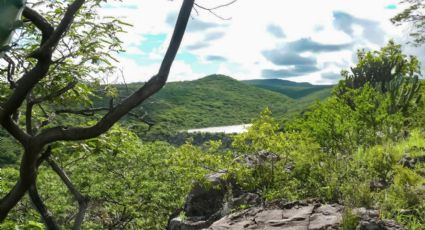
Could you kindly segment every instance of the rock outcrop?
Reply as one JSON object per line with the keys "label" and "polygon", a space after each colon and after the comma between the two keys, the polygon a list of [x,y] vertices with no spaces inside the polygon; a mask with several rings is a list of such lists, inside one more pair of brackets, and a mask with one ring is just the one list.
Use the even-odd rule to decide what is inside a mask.
{"label": "rock outcrop", "polygon": [[[296,202],[284,207],[271,207],[267,208],[255,207],[240,211],[224,217],[205,229],[212,230],[241,230],[245,229],[258,230],[276,230],[280,229],[295,230],[336,230],[340,228],[342,222],[344,206],[337,204],[326,204],[303,202]],[[362,208],[353,210],[359,218],[356,230],[403,230],[403,227],[390,220],[381,220],[376,210],[368,210]]]}
{"label": "rock outcrop", "polygon": [[[281,201],[270,203],[265,203],[258,194],[250,192],[243,191],[224,171],[209,175],[206,178],[210,185],[207,186],[197,182],[188,196],[184,207],[180,213],[173,216],[168,225],[167,230],[241,230],[245,229],[258,230],[272,230],[276,229],[299,230],[326,230],[339,229],[343,223],[344,206],[337,204],[324,204],[316,200],[312,200],[291,202]],[[378,211],[361,208],[351,210],[357,219],[354,225],[358,224],[355,230],[403,230],[404,228],[391,220],[385,220],[381,219]],[[277,155],[263,151],[255,155],[236,159],[250,167],[263,164],[267,160],[276,160]],[[383,181],[371,182],[371,189],[379,190],[388,185]],[[403,162],[409,166],[424,159],[416,159],[414,160],[406,158]],[[286,170],[291,170],[290,164]]]}
{"label": "rock outcrop", "polygon": [[[207,179],[211,184],[211,186],[205,186],[201,184],[196,184],[186,199],[186,203],[181,214],[170,221],[167,229],[172,230],[241,230],[245,229],[258,230],[273,230],[277,229],[298,230],[326,230],[339,229],[343,220],[344,206],[337,204],[323,204],[316,200],[289,202],[284,201],[265,204],[257,194],[242,191],[232,181],[222,179],[226,172],[208,175]],[[380,219],[378,211],[359,208],[352,211],[358,218],[358,224],[355,230],[403,230],[404,228],[393,221]],[[239,209],[247,208],[243,210]]]}
{"label": "rock outcrop", "polygon": [[244,206],[261,206],[262,201],[259,195],[242,191],[234,182],[232,179],[223,179],[227,172],[221,172],[209,175],[206,178],[210,185],[205,185],[200,183],[196,183],[186,199],[185,205],[180,215],[170,220],[167,230],[195,230],[207,228],[214,222],[229,214],[234,210]]}
{"label": "rock outcrop", "polygon": [[215,222],[207,229],[212,230],[216,230],[231,229],[235,230],[250,229],[267,229],[271,230],[278,229],[316,229],[337,229],[342,220],[341,212],[343,207],[339,205],[330,205],[306,204],[297,204],[290,208],[263,208],[255,207],[234,213],[223,218]]}

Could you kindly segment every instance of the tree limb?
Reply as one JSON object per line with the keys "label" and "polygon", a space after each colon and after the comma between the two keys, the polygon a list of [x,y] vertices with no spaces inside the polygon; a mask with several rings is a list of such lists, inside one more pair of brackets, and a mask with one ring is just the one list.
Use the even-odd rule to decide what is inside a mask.
{"label": "tree limb", "polygon": [[63,170],[55,161],[48,157],[47,161],[55,173],[59,176],[70,192],[74,197],[74,199],[78,202],[79,208],[79,210],[76,216],[73,227],[72,229],[76,230],[80,229],[82,223],[84,219],[85,213],[87,209],[88,205],[89,199],[88,197],[81,194],[71,181],[67,174]]}
{"label": "tree limb", "polygon": [[153,77],[137,91],[112,109],[99,121],[93,127],[83,128],[65,128],[59,127],[45,130],[33,138],[24,132],[11,120],[10,116],[14,113],[21,107],[29,92],[33,89],[35,85],[47,75],[52,61],[52,55],[58,43],[69,27],[79,9],[85,1],[83,0],[75,0],[67,9],[63,18],[56,29],[51,35],[33,55],[38,60],[35,66],[29,71],[24,74],[16,83],[16,87],[6,102],[0,105],[0,124],[8,130],[17,139],[21,142],[25,150],[21,161],[20,170],[20,176],[18,181],[8,194],[0,201],[0,221],[3,221],[7,216],[9,212],[22,198],[34,182],[36,177],[38,157],[44,146],[55,141],[64,140],[82,140],[96,137],[104,133],[110,128],[122,117],[149,97],[161,89],[167,81],[171,66],[174,60],[183,38],[194,2],[194,0],[184,0],[177,21],[172,38],[159,70],[157,74]]}
{"label": "tree limb", "polygon": [[59,90],[43,97],[38,98],[31,100],[31,104],[38,104],[46,101],[51,100],[55,98],[60,96],[61,95],[74,88],[78,82],[79,81],[75,80],[66,85],[66,86]]}
{"label": "tree limb", "polygon": [[[58,114],[72,114],[86,116],[93,116],[97,113],[96,112],[106,111],[110,111],[112,109],[105,107],[100,107],[98,108],[91,108],[78,110],[72,109],[65,109],[57,110],[53,113]],[[130,112],[126,114],[145,123],[150,126],[153,126],[155,123],[151,121],[146,120],[145,118],[147,115],[146,111],[143,115],[141,115],[131,112]]]}
{"label": "tree limb", "polygon": [[[30,136],[20,128],[19,128],[18,124],[13,121],[11,117],[8,117],[1,123],[3,127],[6,130],[17,140],[23,145],[26,145],[28,142],[30,138]],[[1,111],[1,106],[0,108],[0,113]]]}
{"label": "tree limb", "polygon": [[20,173],[19,178],[17,182],[7,195],[0,200],[0,222],[4,221],[7,216],[9,212],[22,198],[34,182],[36,177],[37,165],[37,157],[43,148],[37,143],[29,141],[23,145],[25,150],[21,161],[20,168]]}
{"label": "tree limb", "polygon": [[[218,18],[219,18],[223,20],[229,20],[232,18],[226,18],[221,16],[215,12],[215,10],[231,5],[238,1],[239,0],[233,0],[227,3],[223,4],[213,7],[206,7],[196,3],[194,5],[199,8],[203,10],[207,11],[212,14]],[[195,9],[198,14],[198,11],[195,7]]]}
{"label": "tree limb", "polygon": [[87,116],[94,116],[96,112],[107,111],[111,110],[109,109],[111,108],[104,107],[100,107],[98,108],[91,108],[78,110],[74,109],[64,109],[56,110],[55,113],[58,114],[71,114]]}
{"label": "tree limb", "polygon": [[16,66],[15,62],[9,56],[5,54],[3,58],[8,63],[7,72],[6,70],[7,76],[7,80],[9,83],[11,89],[15,88],[16,86],[16,84],[13,79],[13,75],[15,74],[15,70]]}
{"label": "tree limb", "polygon": [[27,97],[26,110],[25,114],[26,126],[26,132],[31,136],[33,135],[32,120],[32,113],[34,104],[31,103],[31,95],[30,93]]}
{"label": "tree limb", "polygon": [[29,195],[32,202],[35,207],[41,216],[46,227],[50,230],[56,230],[60,229],[53,217],[51,213],[48,210],[41,198],[39,194],[36,186],[36,182],[34,182],[34,184],[30,186],[29,191]]}
{"label": "tree limb", "polygon": [[159,70],[157,74],[152,78],[138,90],[113,108],[98,122],[94,126],[86,128],[67,128],[59,127],[48,129],[44,131],[36,137],[42,143],[46,144],[54,141],[65,140],[82,140],[96,137],[107,131],[110,128],[121,118],[163,87],[167,81],[171,66],[174,60],[183,38],[194,2],[194,0],[185,0],[181,8],[170,43]]}
{"label": "tree limb", "polygon": [[36,58],[40,58],[43,56],[48,56],[52,54],[61,38],[67,31],[69,27],[72,23],[74,19],[76,14],[85,2],[85,0],[75,0],[68,8],[65,13],[64,16],[58,26],[47,40],[42,45],[39,49],[34,52],[32,56]]}
{"label": "tree limb", "polygon": [[28,7],[25,7],[23,12],[23,16],[31,21],[42,33],[42,42],[40,43],[43,43],[50,37],[54,30],[54,29],[48,21],[36,11]]}

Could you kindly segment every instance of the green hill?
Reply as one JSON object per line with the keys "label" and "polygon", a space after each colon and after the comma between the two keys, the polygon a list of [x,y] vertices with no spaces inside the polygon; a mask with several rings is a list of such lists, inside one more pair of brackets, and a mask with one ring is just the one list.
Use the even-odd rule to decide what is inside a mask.
{"label": "green hill", "polygon": [[[262,111],[267,106],[273,111],[276,116],[283,116],[288,110],[294,100],[282,94],[253,86],[248,85],[226,76],[220,75],[212,75],[201,79],[193,81],[167,83],[165,87],[159,92],[142,104],[142,108],[147,112],[150,119],[164,128],[172,130],[178,130],[182,129],[226,125],[248,123]],[[118,85],[120,95],[124,97],[136,89],[140,87],[141,83],[133,83],[126,86]]]}
{"label": "green hill", "polygon": [[[252,80],[242,81],[245,83],[258,87],[276,92],[281,93],[291,98],[296,99],[301,99],[310,95],[313,95],[312,98],[316,99],[322,99],[330,95],[331,90],[333,86],[331,85],[313,85],[309,83],[300,83],[292,82],[287,80],[275,79],[259,79],[257,80]],[[316,93],[320,91],[322,93]],[[319,98],[316,97],[319,96]]]}
{"label": "green hill", "polygon": [[[275,117],[289,116],[300,112],[305,109],[316,100],[326,98],[330,90],[330,86],[316,86],[306,83],[297,83],[280,80],[272,80],[238,81],[230,77],[219,75],[211,75],[198,80],[181,82],[170,82],[160,91],[141,105],[141,107],[134,112],[141,114],[145,112],[148,114],[146,118],[156,124],[152,131],[161,133],[192,128],[198,128],[214,126],[221,126],[248,123],[260,113],[266,106],[272,110]],[[119,91],[120,97],[125,97],[140,87],[144,83],[132,83],[125,85],[116,85]],[[260,85],[267,85],[272,86],[273,82],[280,83],[280,91],[271,89],[271,87],[263,87]],[[292,99],[289,95],[298,95]],[[285,89],[289,89],[290,93],[286,93]]]}

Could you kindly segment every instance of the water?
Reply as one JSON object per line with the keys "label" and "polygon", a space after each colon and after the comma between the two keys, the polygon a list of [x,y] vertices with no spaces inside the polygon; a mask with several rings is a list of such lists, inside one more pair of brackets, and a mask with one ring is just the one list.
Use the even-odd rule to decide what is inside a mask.
{"label": "water", "polygon": [[252,125],[250,124],[243,124],[241,125],[224,126],[218,127],[212,127],[196,129],[190,129],[186,131],[189,133],[216,133],[235,134],[239,134],[247,131],[247,129]]}

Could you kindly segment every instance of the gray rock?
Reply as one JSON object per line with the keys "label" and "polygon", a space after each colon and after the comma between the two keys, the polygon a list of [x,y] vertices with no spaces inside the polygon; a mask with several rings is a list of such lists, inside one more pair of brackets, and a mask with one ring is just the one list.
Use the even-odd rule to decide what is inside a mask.
{"label": "gray rock", "polygon": [[226,173],[215,173],[207,176],[206,180],[212,184],[208,185],[204,185],[200,183],[196,183],[186,199],[185,206],[183,210],[186,216],[195,218],[197,219],[206,220],[213,215],[221,210],[226,193],[226,182],[222,178]]}
{"label": "gray rock", "polygon": [[[343,217],[342,215],[344,207],[338,204],[326,204],[303,202],[293,202],[287,204],[285,208],[275,208],[277,206],[265,208],[254,207],[228,215],[215,222],[209,227],[204,229],[211,230],[241,230],[245,229],[260,230],[273,230],[277,229],[294,230],[335,230],[339,229]],[[379,219],[379,211],[361,208],[354,210],[354,213],[359,216],[359,223],[356,229],[359,230],[404,230],[404,228],[393,221]]]}
{"label": "gray rock", "polygon": [[342,218],[343,206],[336,204],[334,205],[323,205],[317,208],[314,212],[310,217],[310,223],[308,229],[316,230],[325,229],[337,229],[342,220]]}
{"label": "gray rock", "polygon": [[250,208],[225,217],[219,220],[210,226],[207,230],[216,230],[229,229],[233,230],[252,229],[271,229],[281,229],[296,230],[301,229],[305,230],[312,229],[312,230],[337,229],[342,220],[341,212],[343,207],[339,205],[324,205],[308,204],[306,205],[297,205],[287,209]]}
{"label": "gray rock", "polygon": [[176,214],[169,222],[167,229],[170,230],[194,230],[206,228],[210,226],[215,221],[237,209],[246,206],[251,207],[261,205],[262,201],[259,195],[242,191],[234,182],[232,179],[223,179],[227,172],[220,172],[213,174],[207,175],[206,180],[210,183],[206,185],[199,183],[195,183],[190,193],[188,195],[183,210],[185,218],[183,219]]}

